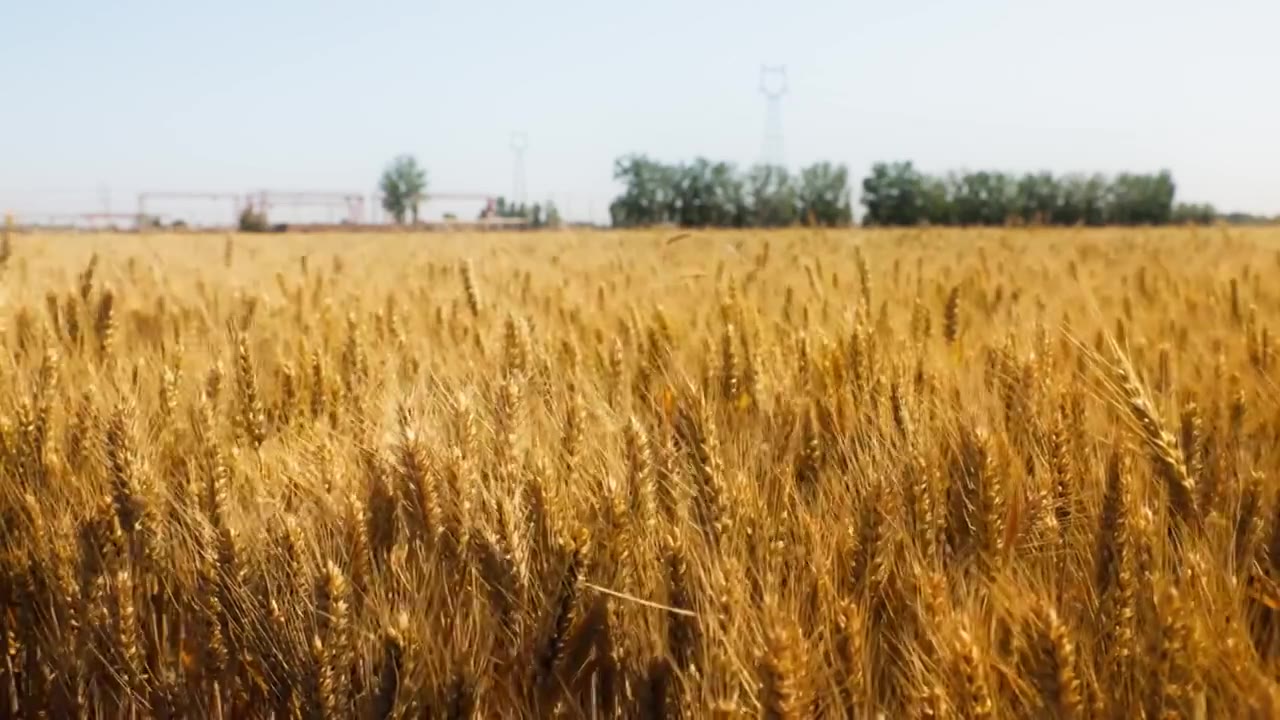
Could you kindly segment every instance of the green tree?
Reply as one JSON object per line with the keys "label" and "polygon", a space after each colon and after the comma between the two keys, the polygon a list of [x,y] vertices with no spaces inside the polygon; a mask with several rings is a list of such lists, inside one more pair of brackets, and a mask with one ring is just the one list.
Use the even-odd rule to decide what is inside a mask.
{"label": "green tree", "polygon": [[238,225],[240,232],[265,232],[268,228],[268,219],[264,212],[257,210],[251,205],[246,205],[242,210],[239,217]]}
{"label": "green tree", "polygon": [[1053,222],[1054,216],[1061,203],[1061,189],[1058,181],[1051,173],[1043,172],[1034,174],[1026,174],[1016,182],[1016,201],[1017,211],[1023,221],[1029,224],[1048,224]]}
{"label": "green tree", "polygon": [[1180,224],[1191,224],[1206,225],[1214,223],[1219,215],[1212,204],[1197,204],[1179,203],[1173,208],[1172,222]]}
{"label": "green tree", "polygon": [[705,158],[697,158],[692,164],[679,166],[676,171],[674,219],[682,226],[697,227],[729,227],[740,226],[746,222],[747,209],[743,185],[732,165],[721,162],[713,162]]}
{"label": "green tree", "polygon": [[864,222],[874,225],[911,225],[926,219],[930,224],[1002,225],[1016,218],[1029,223],[1062,225],[1145,224],[1159,225],[1174,222],[1211,223],[1218,215],[1210,205],[1174,204],[1176,186],[1168,170],[1152,174],[1123,173],[1110,179],[1100,174],[1055,176],[1047,171],[1016,176],[998,171],[951,172],[943,179],[922,175],[908,162],[874,164],[870,175],[863,180],[863,203],[867,208]]}
{"label": "green tree", "polygon": [[759,165],[751,169],[745,180],[746,198],[749,207],[747,224],[754,227],[784,227],[794,225],[796,221],[798,200],[797,193],[793,180],[785,167],[770,165]]}
{"label": "green tree", "polygon": [[401,155],[394,159],[383,172],[380,181],[383,208],[390,213],[398,224],[403,224],[407,215],[411,216],[412,222],[416,224],[419,218],[419,204],[424,198],[426,187],[426,173],[412,155]]}
{"label": "green tree", "polygon": [[1080,225],[1099,226],[1106,222],[1109,188],[1107,179],[1098,173],[1091,176],[1080,174],[1071,174],[1061,180],[1061,192],[1059,205],[1054,215],[1053,223],[1060,225]]}
{"label": "green tree", "polygon": [[[908,162],[880,163],[862,181],[863,222],[868,225],[903,226],[923,223],[997,226],[1019,219],[1027,223],[1060,225],[1161,224],[1172,222],[1208,222],[1217,216],[1210,206],[1174,204],[1175,186],[1168,170],[1153,174],[1122,174],[1110,179],[1100,174],[1056,176],[1046,171],[1018,176],[1001,171],[983,170],[928,177]],[[792,176],[783,167],[757,166],[743,174],[727,163],[698,158],[691,163],[676,165],[660,163],[641,154],[616,159],[613,176],[625,186],[609,208],[615,226],[623,227],[675,222],[684,226],[731,227],[779,227],[802,223],[836,227],[852,222],[848,172],[844,166],[819,162]],[[525,208],[511,208],[520,217],[528,216]]]}
{"label": "green tree", "polygon": [[555,204],[549,201],[546,207],[546,226],[550,228],[557,228],[561,226],[562,222],[561,216]]}
{"label": "green tree", "polygon": [[1167,224],[1172,219],[1174,198],[1176,189],[1171,174],[1166,170],[1153,175],[1145,175],[1125,173],[1117,176],[1111,184],[1108,222],[1124,225]]}
{"label": "green tree", "polygon": [[677,212],[675,218],[679,225],[689,227],[712,225],[711,219],[714,212],[715,192],[714,182],[710,174],[710,163],[704,158],[697,158],[692,164],[679,166],[678,171],[678,178],[675,190]]}
{"label": "green tree", "polygon": [[1016,199],[1016,183],[1011,176],[999,172],[979,171],[950,177],[956,222],[962,225],[1002,225],[1015,214]]}
{"label": "green tree", "polygon": [[613,177],[624,184],[623,192],[611,204],[610,211],[614,225],[622,227],[639,226],[677,221],[680,169],[659,163],[643,155],[628,155],[615,161]]}
{"label": "green tree", "polygon": [[713,224],[718,226],[741,227],[749,225],[749,205],[747,199],[744,180],[733,165],[725,162],[717,162],[710,166],[709,172],[713,195],[711,218]]}
{"label": "green tree", "polygon": [[849,225],[852,220],[852,213],[847,167],[826,162],[820,162],[803,169],[800,174],[799,191],[799,209],[802,222],[820,226],[833,227]]}
{"label": "green tree", "polygon": [[955,223],[955,215],[949,186],[945,180],[934,177],[926,177],[923,182],[922,189],[922,207],[925,219],[932,225],[949,225]]}
{"label": "green tree", "polygon": [[871,175],[863,180],[861,201],[865,208],[864,224],[896,226],[919,224],[925,217],[925,177],[909,162],[877,163],[872,167]]}

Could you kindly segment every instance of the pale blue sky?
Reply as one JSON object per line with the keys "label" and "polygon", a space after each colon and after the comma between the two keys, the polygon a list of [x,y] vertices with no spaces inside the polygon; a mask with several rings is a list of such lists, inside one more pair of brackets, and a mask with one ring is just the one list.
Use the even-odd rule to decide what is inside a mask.
{"label": "pale blue sky", "polygon": [[570,215],[606,220],[613,158],[637,150],[674,162],[700,154],[748,165],[760,155],[765,113],[757,82],[760,63],[786,63],[791,80],[783,111],[787,161],[795,166],[823,158],[846,163],[859,179],[876,159],[911,159],[928,171],[980,166],[1012,170],[1101,171],[1172,169],[1182,199],[1211,201],[1221,208],[1280,213],[1280,1],[1091,0],[1057,1],[1008,0],[863,2],[700,0],[489,2],[117,2],[0,0],[0,206],[18,210],[93,210],[101,207],[97,187],[109,185],[113,210],[131,211],[138,189],[246,191],[261,188],[372,191],[383,163],[402,150],[415,153],[428,168],[433,190],[511,193],[510,131],[528,131],[527,184],[530,200],[555,196]]}

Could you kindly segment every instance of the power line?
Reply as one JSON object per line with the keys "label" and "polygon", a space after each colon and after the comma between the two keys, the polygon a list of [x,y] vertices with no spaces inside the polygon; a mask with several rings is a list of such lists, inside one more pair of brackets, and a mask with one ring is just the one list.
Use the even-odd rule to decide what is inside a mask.
{"label": "power line", "polygon": [[788,91],[788,82],[786,65],[772,66],[762,65],[760,71],[759,89],[766,99],[766,119],[762,150],[762,163],[769,165],[783,166],[785,162],[782,121],[782,98]]}

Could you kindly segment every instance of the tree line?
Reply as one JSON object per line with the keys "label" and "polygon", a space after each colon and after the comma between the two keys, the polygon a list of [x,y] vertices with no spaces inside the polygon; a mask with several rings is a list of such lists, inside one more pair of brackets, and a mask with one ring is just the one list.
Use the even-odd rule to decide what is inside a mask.
{"label": "tree line", "polygon": [[494,217],[499,218],[524,220],[531,228],[551,228],[560,227],[562,220],[559,211],[553,202],[548,201],[545,206],[539,203],[528,204],[508,201],[505,197],[499,196],[492,207],[483,208],[480,212],[478,217],[482,220]]}
{"label": "tree line", "polygon": [[[1049,225],[1156,225],[1174,223],[1211,223],[1219,217],[1212,205],[1175,203],[1175,182],[1167,169],[1151,174],[1123,173],[1110,177],[1100,174],[1071,174],[1059,176],[1046,172],[1018,175],[997,171],[952,172],[940,177],[922,173],[911,162],[877,163],[861,184],[862,223],[869,226],[1042,224]],[[624,186],[609,208],[614,227],[666,224],[709,227],[781,227],[794,225],[845,226],[854,222],[848,168],[822,161],[793,174],[781,166],[757,165],[742,172],[732,164],[699,158],[690,163],[668,164],[641,154],[616,159],[612,176]]]}
{"label": "tree line", "polygon": [[953,172],[940,177],[919,172],[911,162],[876,163],[862,183],[862,203],[865,207],[864,224],[890,226],[927,224],[942,225],[1002,225],[1012,223],[1056,225],[1155,225],[1174,223],[1210,223],[1218,216],[1212,205],[1175,203],[1176,185],[1169,170],[1149,174],[1123,173],[1110,177],[1100,174],[1073,174],[1058,176],[1046,172],[1017,175],[996,171]]}
{"label": "tree line", "polygon": [[853,222],[848,170],[843,166],[825,162],[812,164],[794,175],[781,166],[760,165],[743,172],[731,164],[699,158],[690,163],[670,164],[660,162],[643,155],[630,155],[614,161],[614,179],[623,183],[625,189],[611,202],[610,213],[614,227],[627,227],[672,223],[683,226],[748,227],[780,227],[798,224],[822,226],[842,226]]}
{"label": "tree line", "polygon": [[[389,213],[396,224],[403,224],[408,221],[416,225],[419,219],[419,208],[421,203],[428,199],[426,171],[413,155],[403,154],[393,159],[385,168],[379,180],[379,188],[382,194],[381,202],[383,209]],[[499,196],[493,205],[482,208],[478,219],[497,218],[522,220],[531,228],[559,227],[562,221],[555,204],[549,201],[545,206],[539,203],[530,204],[513,202]],[[457,220],[455,215],[447,212],[445,220]]]}
{"label": "tree line", "polygon": [[[1018,174],[989,170],[950,172],[940,176],[926,174],[908,162],[876,163],[861,183],[862,224],[870,226],[957,225],[1141,225],[1268,222],[1274,219],[1235,213],[1220,215],[1212,205],[1176,202],[1176,185],[1170,172],[1054,175],[1048,172]],[[616,228],[665,224],[695,227],[727,227],[848,226],[854,221],[850,175],[845,165],[819,161],[794,173],[779,165],[758,165],[742,170],[730,163],[700,157],[689,163],[664,163],[641,153],[615,159],[613,176],[624,188],[610,205],[611,222]],[[417,220],[419,203],[426,197],[426,172],[411,155],[401,155],[388,164],[380,180],[383,206],[398,223]],[[515,204],[500,198],[496,207],[482,211],[482,215],[524,219],[533,227],[557,227],[561,221],[554,206]]]}

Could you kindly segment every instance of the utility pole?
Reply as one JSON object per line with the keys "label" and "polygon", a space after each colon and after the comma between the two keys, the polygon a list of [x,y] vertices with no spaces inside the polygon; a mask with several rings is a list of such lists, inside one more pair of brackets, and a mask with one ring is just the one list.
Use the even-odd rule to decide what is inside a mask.
{"label": "utility pole", "polygon": [[526,201],[525,168],[524,155],[528,145],[527,133],[521,131],[511,133],[510,148],[513,154],[513,191],[512,204],[523,205]]}
{"label": "utility pole", "polygon": [[788,79],[785,65],[775,66],[762,65],[760,71],[759,89],[766,99],[766,120],[762,151],[762,162],[767,165],[781,166],[785,164],[782,122],[782,98],[788,91]]}

